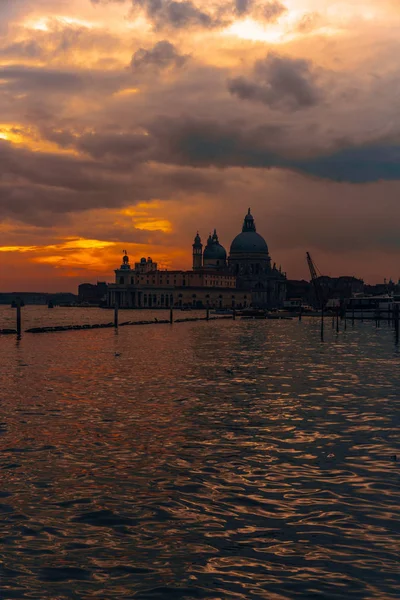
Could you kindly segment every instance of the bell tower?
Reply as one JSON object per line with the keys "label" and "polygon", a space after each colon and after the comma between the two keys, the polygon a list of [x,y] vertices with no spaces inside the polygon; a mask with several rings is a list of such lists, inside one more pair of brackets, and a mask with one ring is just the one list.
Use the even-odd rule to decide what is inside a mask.
{"label": "bell tower", "polygon": [[198,232],[197,233],[194,239],[193,248],[193,270],[197,270],[202,268],[203,256],[203,246],[201,242],[201,239]]}

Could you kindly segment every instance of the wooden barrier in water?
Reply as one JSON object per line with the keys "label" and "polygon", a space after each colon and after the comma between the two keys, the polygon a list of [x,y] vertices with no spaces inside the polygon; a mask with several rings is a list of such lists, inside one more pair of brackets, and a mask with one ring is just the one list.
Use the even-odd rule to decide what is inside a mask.
{"label": "wooden barrier in water", "polygon": [[[190,322],[228,319],[235,320],[237,315],[234,308],[231,315],[227,315],[210,317],[210,310],[208,306],[206,309],[206,316],[202,317],[187,317],[174,320],[174,314],[173,307],[170,308],[169,319],[160,320],[156,318],[152,320],[128,321],[119,323],[119,307],[116,303],[114,307],[114,321],[109,323],[74,325],[60,325],[54,326],[34,327],[26,330],[25,333],[43,333],[110,328],[117,328],[125,326],[183,323]],[[378,329],[381,325],[381,320],[386,321],[394,328],[396,343],[399,343],[400,333],[400,305],[395,304],[392,309],[377,310],[373,316],[372,314],[371,320],[375,320],[375,324]],[[10,328],[0,329],[0,335],[14,335],[21,336],[22,332],[22,319],[21,302],[16,303],[16,329]],[[320,333],[321,341],[324,341],[324,320],[325,314],[323,310],[320,313]],[[336,316],[336,330],[339,334],[340,329],[339,320],[339,310],[332,314],[332,328],[334,326]],[[341,320],[344,321],[344,330],[347,330],[347,316],[345,311]],[[353,327],[357,318],[353,309],[351,316],[352,325]],[[299,317],[299,322],[305,315],[300,310]],[[312,318],[319,315],[310,315]]]}

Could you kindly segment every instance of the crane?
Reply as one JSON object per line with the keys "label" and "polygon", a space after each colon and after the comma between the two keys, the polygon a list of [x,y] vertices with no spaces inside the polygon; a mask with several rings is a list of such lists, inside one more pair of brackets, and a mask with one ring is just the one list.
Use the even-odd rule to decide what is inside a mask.
{"label": "crane", "polygon": [[326,302],[324,295],[317,273],[317,269],[313,261],[309,252],[306,253],[307,261],[316,297],[319,307],[321,311],[321,341],[325,340],[324,339],[324,310]]}
{"label": "crane", "polygon": [[311,278],[315,293],[316,298],[320,309],[323,310],[325,306],[326,302],[322,288],[318,278],[317,269],[313,261],[309,252],[306,253],[308,266],[310,271]]}

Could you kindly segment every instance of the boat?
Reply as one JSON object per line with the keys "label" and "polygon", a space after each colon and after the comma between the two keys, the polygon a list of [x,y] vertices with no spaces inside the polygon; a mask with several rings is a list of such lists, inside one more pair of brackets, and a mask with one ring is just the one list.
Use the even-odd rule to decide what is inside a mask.
{"label": "boat", "polygon": [[233,310],[232,309],[224,308],[218,308],[209,312],[212,314],[223,315],[231,315],[233,314]]}
{"label": "boat", "polygon": [[347,301],[345,307],[345,317],[348,319],[390,319],[397,306],[400,308],[400,296],[392,296],[388,294],[381,294],[383,295],[375,296],[357,295]]}

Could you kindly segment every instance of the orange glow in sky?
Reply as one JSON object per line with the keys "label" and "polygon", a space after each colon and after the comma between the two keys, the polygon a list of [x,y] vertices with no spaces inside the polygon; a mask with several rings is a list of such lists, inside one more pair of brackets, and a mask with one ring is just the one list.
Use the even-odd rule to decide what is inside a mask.
{"label": "orange glow in sky", "polygon": [[400,14],[399,2],[388,0],[275,0],[238,4],[233,0],[193,0],[191,16],[168,10],[168,0],[162,0],[158,12],[145,0],[135,9],[130,2],[93,2],[89,0],[21,0],[0,4],[0,292],[20,288],[23,269],[25,290],[75,291],[79,281],[111,280],[126,247],[132,262],[149,255],[163,267],[190,268],[193,237],[198,229],[204,241],[215,226],[227,251],[242,222],[247,206],[251,206],[259,232],[267,239],[273,262],[281,263],[290,278],[308,277],[304,255],[310,249],[328,274],[352,274],[371,282],[400,277],[398,236],[400,177],[399,121],[397,96]]}

